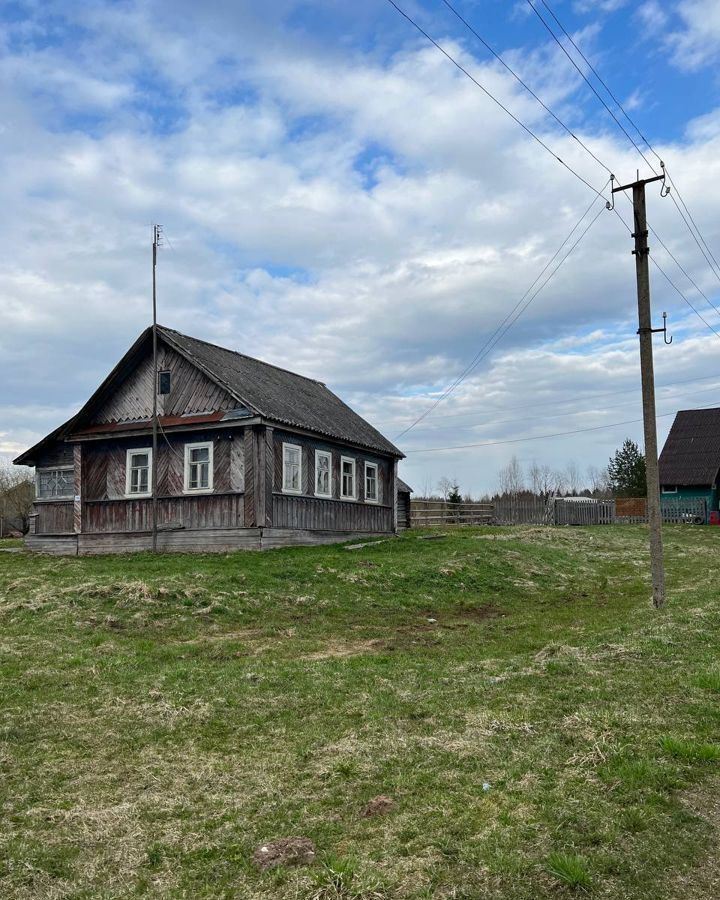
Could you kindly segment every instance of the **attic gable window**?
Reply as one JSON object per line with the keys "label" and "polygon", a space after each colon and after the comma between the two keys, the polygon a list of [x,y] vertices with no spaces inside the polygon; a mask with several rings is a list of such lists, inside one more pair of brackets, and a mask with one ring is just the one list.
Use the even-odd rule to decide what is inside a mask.
{"label": "attic gable window", "polygon": [[209,492],[213,490],[213,446],[212,442],[185,444],[185,466],[184,489],[185,493],[200,492]]}
{"label": "attic gable window", "polygon": [[152,449],[148,448],[127,449],[126,458],[126,497],[149,497],[151,493],[151,481]]}
{"label": "attic gable window", "polygon": [[38,469],[36,479],[36,495],[38,499],[49,499],[72,498],[74,490],[74,472],[72,466],[53,469]]}
{"label": "attic gable window", "polygon": [[283,442],[282,448],[283,452],[282,488],[284,493],[294,493],[298,494],[302,493],[302,450],[300,446]]}
{"label": "attic gable window", "polygon": [[158,372],[158,395],[166,395],[170,393],[171,389],[171,372],[167,369],[162,371]]}

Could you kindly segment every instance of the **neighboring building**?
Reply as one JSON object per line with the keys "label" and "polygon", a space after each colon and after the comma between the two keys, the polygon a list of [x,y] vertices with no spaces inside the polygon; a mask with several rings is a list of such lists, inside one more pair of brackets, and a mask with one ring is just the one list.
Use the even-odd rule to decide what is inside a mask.
{"label": "neighboring building", "polygon": [[[362,535],[387,534],[397,531],[397,463],[403,453],[319,382],[158,325],[158,411],[160,430],[157,455],[158,549],[183,551],[252,549],[295,544],[339,541]],[[152,546],[152,407],[155,384],[152,361],[152,329],[147,328],[78,414],[14,461],[36,468],[36,498],[28,541],[30,548],[65,554],[145,550]]]}
{"label": "neighboring building", "polygon": [[398,529],[406,529],[411,527],[411,498],[412,488],[401,479],[398,478],[398,483],[397,492],[398,496],[397,505],[397,519]]}
{"label": "neighboring building", "polygon": [[718,510],[718,474],[720,470],[720,408],[678,411],[659,459],[661,499],[693,500],[702,498],[706,501],[708,514]]}

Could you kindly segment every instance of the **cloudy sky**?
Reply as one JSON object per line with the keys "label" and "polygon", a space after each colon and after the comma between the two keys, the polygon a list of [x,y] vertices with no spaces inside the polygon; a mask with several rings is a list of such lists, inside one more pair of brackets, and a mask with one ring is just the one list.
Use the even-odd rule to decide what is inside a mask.
{"label": "cloudy sky", "polygon": [[[73,2],[9,0],[0,9],[0,239],[0,454],[15,455],[76,411],[150,319],[150,224],[161,222],[168,238],[159,263],[160,322],[321,379],[408,453],[400,472],[419,492],[447,475],[475,494],[495,488],[498,470],[515,453],[522,463],[602,465],[626,436],[641,440],[634,267],[630,237],[619,217],[596,202],[558,260],[600,214],[563,266],[489,352],[482,351],[597,196],[510,118],[385,0],[264,0]],[[708,245],[720,257],[720,4],[715,0],[555,0],[550,5],[668,167]],[[621,182],[652,172],[598,101],[525,0],[456,0],[457,10]],[[651,235],[652,255],[706,321],[653,269],[655,322],[667,310],[674,343],[655,343],[661,441],[677,408],[717,405],[720,396],[720,316]],[[608,173],[523,90],[441,0],[397,0],[398,4],[557,155],[599,191]],[[655,184],[648,193],[650,224],[711,303],[720,306],[720,284],[670,200],[662,200]],[[478,364],[447,398],[435,403],[481,351]],[[629,222],[629,201],[617,199],[618,213]],[[397,436],[428,409],[431,413],[402,437]]]}

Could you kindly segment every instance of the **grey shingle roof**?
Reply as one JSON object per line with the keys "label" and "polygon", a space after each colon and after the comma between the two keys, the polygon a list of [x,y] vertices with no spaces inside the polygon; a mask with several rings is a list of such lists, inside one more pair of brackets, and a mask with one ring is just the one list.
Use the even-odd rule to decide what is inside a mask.
{"label": "grey shingle roof", "polygon": [[403,493],[412,493],[413,489],[405,482],[399,478],[397,480],[397,486],[398,492]]}
{"label": "grey shingle roof", "polygon": [[158,326],[159,335],[183,355],[188,358],[250,408],[270,421],[305,429],[344,441],[401,457],[402,452],[326,387],[323,383],[230,350],[182,334],[174,330]]}
{"label": "grey shingle roof", "polygon": [[678,411],[660,456],[660,481],[662,485],[699,486],[710,486],[716,482],[720,463],[720,408],[689,410]]}

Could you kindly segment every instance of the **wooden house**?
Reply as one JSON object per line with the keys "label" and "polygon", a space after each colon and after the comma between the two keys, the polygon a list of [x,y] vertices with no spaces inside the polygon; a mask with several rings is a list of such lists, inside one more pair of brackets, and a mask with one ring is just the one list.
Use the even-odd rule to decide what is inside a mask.
{"label": "wooden house", "polygon": [[678,411],[659,458],[661,500],[675,499],[682,501],[701,499],[706,501],[708,513],[718,512],[718,490],[720,467],[720,408]]}
{"label": "wooden house", "polygon": [[398,461],[404,454],[320,382],[158,325],[158,371],[153,371],[152,328],[145,331],[77,414],[14,461],[36,468],[36,497],[27,544],[34,549],[66,555],[145,550],[152,546],[152,426],[153,390],[157,390],[158,418],[156,519],[159,550],[221,551],[347,540],[358,536],[392,534],[398,529]]}

